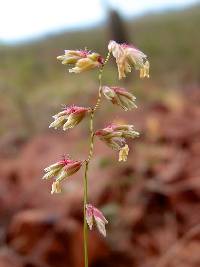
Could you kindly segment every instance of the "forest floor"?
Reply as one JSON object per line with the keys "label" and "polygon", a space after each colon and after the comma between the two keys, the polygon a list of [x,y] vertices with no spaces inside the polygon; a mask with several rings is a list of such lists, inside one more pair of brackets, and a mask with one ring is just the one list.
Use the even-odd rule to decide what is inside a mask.
{"label": "forest floor", "polygon": [[[89,174],[89,194],[90,202],[102,209],[109,222],[107,229],[107,238],[103,239],[96,231],[92,231],[89,236],[90,266],[95,267],[199,267],[200,263],[200,147],[200,90],[186,90],[178,96],[172,94],[163,101],[155,101],[140,107],[133,113],[126,113],[126,119],[134,122],[135,128],[141,132],[141,137],[130,143],[130,154],[126,164],[118,163],[116,154],[99,141],[95,141],[95,157],[93,158]],[[67,151],[77,154],[79,159],[83,159],[86,153],[85,141],[87,137],[87,130],[82,131],[77,127],[76,131],[67,135],[51,131],[38,134],[25,141],[12,134],[0,141],[0,214],[1,218],[0,227],[0,267],[83,267],[82,242],[82,171],[65,182],[64,193],[59,195],[50,195],[51,182],[41,182],[42,170]],[[101,117],[97,120],[102,123]]]}

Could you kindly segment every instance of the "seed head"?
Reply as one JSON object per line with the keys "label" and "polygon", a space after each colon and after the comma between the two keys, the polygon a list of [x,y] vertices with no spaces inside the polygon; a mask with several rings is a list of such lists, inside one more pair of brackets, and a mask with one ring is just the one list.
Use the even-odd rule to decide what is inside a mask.
{"label": "seed head", "polygon": [[80,73],[87,70],[93,69],[93,68],[102,66],[104,61],[102,57],[97,53],[89,51],[85,49],[86,50],[65,50],[65,54],[57,57],[58,60],[62,61],[62,64],[67,65],[73,65],[73,68],[69,69],[69,72],[72,73]]}
{"label": "seed head", "polygon": [[117,87],[113,87],[103,86],[102,90],[105,97],[114,104],[118,105],[126,111],[130,110],[133,108],[137,108],[136,104],[135,103],[136,97],[132,95],[132,94],[128,92],[123,88]]}
{"label": "seed head", "polygon": [[46,179],[55,178],[55,183],[54,181],[52,185],[52,189],[51,193],[60,193],[61,191],[61,181],[62,181],[75,173],[80,169],[83,163],[83,161],[78,161],[72,160],[68,158],[64,158],[64,159],[57,162],[49,166],[44,169],[45,173],[45,174],[42,179]]}
{"label": "seed head", "polygon": [[49,128],[53,128],[56,129],[62,126],[64,131],[66,130],[74,127],[82,121],[82,120],[91,110],[90,108],[86,108],[72,105],[73,106],[65,107],[64,110],[58,113],[53,116],[54,120],[50,125]]}
{"label": "seed head", "polygon": [[97,228],[101,234],[105,237],[106,235],[105,223],[106,225],[108,222],[101,211],[96,208],[92,205],[90,204],[86,204],[86,219],[90,230],[92,230],[94,224],[96,224]]}
{"label": "seed head", "polygon": [[118,151],[120,152],[119,157],[120,161],[123,160],[124,162],[127,157],[129,149],[127,145],[126,144],[126,140],[127,138],[131,138],[134,139],[134,138],[139,136],[139,134],[138,132],[134,130],[134,126],[132,125],[122,125],[110,124],[110,125],[103,129],[96,131],[95,134],[97,136],[104,142],[113,149]]}
{"label": "seed head", "polygon": [[113,40],[109,42],[108,49],[112,53],[116,60],[117,66],[118,67],[119,79],[125,78],[126,77],[126,73],[131,72],[131,66],[135,66],[135,69],[140,71],[140,78],[144,78],[145,77],[149,78],[149,69],[150,65],[146,55],[142,52],[133,46],[132,45],[124,44],[119,44]]}

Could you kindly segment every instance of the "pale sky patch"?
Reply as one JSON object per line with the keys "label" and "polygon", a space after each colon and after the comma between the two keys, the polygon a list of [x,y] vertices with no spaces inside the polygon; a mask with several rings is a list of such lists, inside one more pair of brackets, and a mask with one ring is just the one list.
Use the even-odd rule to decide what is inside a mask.
{"label": "pale sky patch", "polygon": [[[32,38],[51,32],[55,32],[64,29],[68,29],[76,27],[82,27],[101,22],[105,17],[104,5],[101,3],[106,2],[106,0],[52,0],[2,0],[1,3],[0,26],[0,40],[7,41],[17,41],[25,39]],[[112,7],[116,8],[125,16],[129,16],[141,14],[141,13],[161,9],[168,7],[178,7],[194,3],[195,2],[200,2],[196,0],[136,0],[107,0],[107,1]]]}

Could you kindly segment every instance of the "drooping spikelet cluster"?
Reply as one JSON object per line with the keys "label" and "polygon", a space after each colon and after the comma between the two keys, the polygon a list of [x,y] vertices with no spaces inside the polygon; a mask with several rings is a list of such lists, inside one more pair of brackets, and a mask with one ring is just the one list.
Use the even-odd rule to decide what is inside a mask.
{"label": "drooping spikelet cluster", "polygon": [[125,78],[127,73],[131,72],[132,65],[135,69],[140,71],[140,78],[144,78],[145,77],[149,78],[149,69],[150,65],[146,55],[142,52],[133,46],[132,45],[124,44],[119,44],[114,41],[110,41],[108,46],[108,50],[112,53],[116,60],[117,65],[118,69],[119,79]]}
{"label": "drooping spikelet cluster", "polygon": [[65,50],[65,54],[57,57],[57,59],[62,61],[62,64],[67,65],[73,65],[73,68],[69,69],[69,72],[73,73],[78,73],[95,68],[96,67],[100,67],[103,63],[103,58],[97,53],[92,52],[85,49],[86,50]]}
{"label": "drooping spikelet cluster", "polygon": [[131,138],[134,139],[134,138],[139,136],[139,134],[138,132],[134,130],[134,126],[132,125],[118,125],[112,124],[106,127],[106,128],[96,131],[95,134],[97,136],[109,146],[113,149],[119,151],[119,161],[126,161],[127,159],[128,154],[129,150],[127,143],[126,145],[126,140],[127,138]]}
{"label": "drooping spikelet cluster", "polygon": [[81,167],[83,163],[83,161],[78,161],[72,160],[68,158],[64,158],[64,159],[57,162],[51,165],[44,169],[45,173],[45,174],[43,177],[43,179],[49,179],[53,177],[55,180],[52,185],[52,189],[51,193],[61,193],[62,191],[61,186],[61,182],[78,171]]}
{"label": "drooping spikelet cluster", "polygon": [[[149,62],[146,55],[132,45],[120,44],[114,41],[110,41],[108,47],[109,55],[112,54],[116,61],[118,71],[119,79],[125,78],[128,73],[134,68],[140,72],[140,78],[149,77]],[[102,129],[91,132],[92,140],[95,136],[100,138],[104,143],[114,150],[118,151],[119,155],[119,161],[126,161],[128,156],[129,150],[127,139],[133,139],[139,136],[139,133],[135,130],[133,125],[125,124],[121,125],[112,123]],[[93,52],[86,50],[65,50],[64,55],[58,56],[57,59],[61,61],[65,65],[70,66],[69,71],[71,73],[79,73],[96,68],[100,68],[102,70],[108,59],[104,60],[102,56],[95,52]],[[62,187],[61,183],[80,169],[84,163],[88,166],[90,160],[73,160],[67,157],[51,165],[44,169],[45,173],[43,179],[48,179],[53,178],[52,189],[51,193],[62,193]],[[77,125],[87,116],[92,114],[91,119],[92,121],[95,109],[96,108],[89,108],[72,105],[64,107],[63,110],[53,116],[54,121],[48,126],[51,128],[57,129],[61,127],[64,131],[73,128]],[[110,101],[115,105],[121,107],[125,112],[137,107],[135,101],[136,99],[134,95],[130,93],[125,89],[120,87],[103,85],[102,87],[100,83],[99,93],[100,92],[98,101],[100,101],[101,93],[102,92],[106,99]],[[86,220],[90,230],[91,230],[95,224],[100,233],[104,236],[106,236],[106,231],[105,226],[108,222],[100,211],[92,205],[84,202],[84,208],[85,220]],[[90,147],[93,149],[93,142]]]}
{"label": "drooping spikelet cluster", "polygon": [[50,125],[49,128],[53,128],[56,129],[62,126],[64,131],[66,131],[66,130],[74,127],[81,122],[84,117],[89,113],[91,112],[91,109],[89,108],[79,107],[74,105],[72,106],[66,107],[60,112],[53,116],[54,120]]}

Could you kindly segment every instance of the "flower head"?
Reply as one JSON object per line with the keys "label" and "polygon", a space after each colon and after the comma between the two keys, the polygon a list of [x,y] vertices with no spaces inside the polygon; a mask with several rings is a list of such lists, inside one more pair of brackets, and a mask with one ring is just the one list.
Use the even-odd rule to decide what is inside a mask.
{"label": "flower head", "polygon": [[65,179],[77,172],[81,167],[83,163],[83,161],[78,161],[72,160],[68,158],[63,158],[63,160],[61,160],[49,166],[44,169],[45,173],[45,175],[41,178],[43,179],[47,179],[55,177],[56,178],[55,183],[54,181],[52,185],[52,189],[51,193],[60,193],[61,191],[61,187],[60,182]]}
{"label": "flower head", "polygon": [[131,66],[134,66],[136,70],[140,70],[140,78],[144,78],[145,77],[149,78],[149,66],[150,68],[149,62],[146,55],[142,52],[133,46],[132,45],[124,44],[119,44],[113,40],[109,42],[108,49],[112,53],[116,60],[117,65],[118,67],[119,79],[125,78],[126,77],[126,73],[131,72]]}
{"label": "flower head", "polygon": [[62,61],[62,64],[67,65],[73,65],[74,67],[70,69],[69,68],[69,72],[79,73],[84,71],[87,70],[93,69],[93,68],[102,66],[103,64],[103,58],[97,53],[89,51],[85,49],[86,50],[65,50],[65,54],[57,57],[57,59]]}
{"label": "flower head", "polygon": [[119,151],[119,158],[120,162],[121,160],[125,161],[127,158],[128,153],[129,149],[127,144],[126,146],[126,138],[134,138],[139,136],[139,134],[138,132],[134,130],[134,126],[132,125],[119,125],[111,124],[105,128],[97,131],[96,130],[95,135],[99,136],[102,141],[103,141],[109,146],[113,149]]}
{"label": "flower head", "polygon": [[49,128],[53,128],[57,129],[58,127],[63,126],[63,129],[64,131],[68,129],[72,128],[82,121],[82,119],[92,110],[89,108],[87,108],[75,106],[68,106],[70,107],[65,107],[62,111],[53,116],[54,120],[50,125]]}
{"label": "flower head", "polygon": [[94,223],[95,223],[100,233],[105,237],[106,235],[105,223],[106,225],[108,222],[100,210],[99,210],[92,205],[90,204],[86,204],[86,219],[90,230],[92,230]]}
{"label": "flower head", "polygon": [[109,100],[114,104],[118,105],[124,109],[126,111],[130,110],[137,107],[135,103],[136,98],[132,94],[128,92],[123,88],[117,87],[113,87],[103,86],[102,90],[105,97]]}

